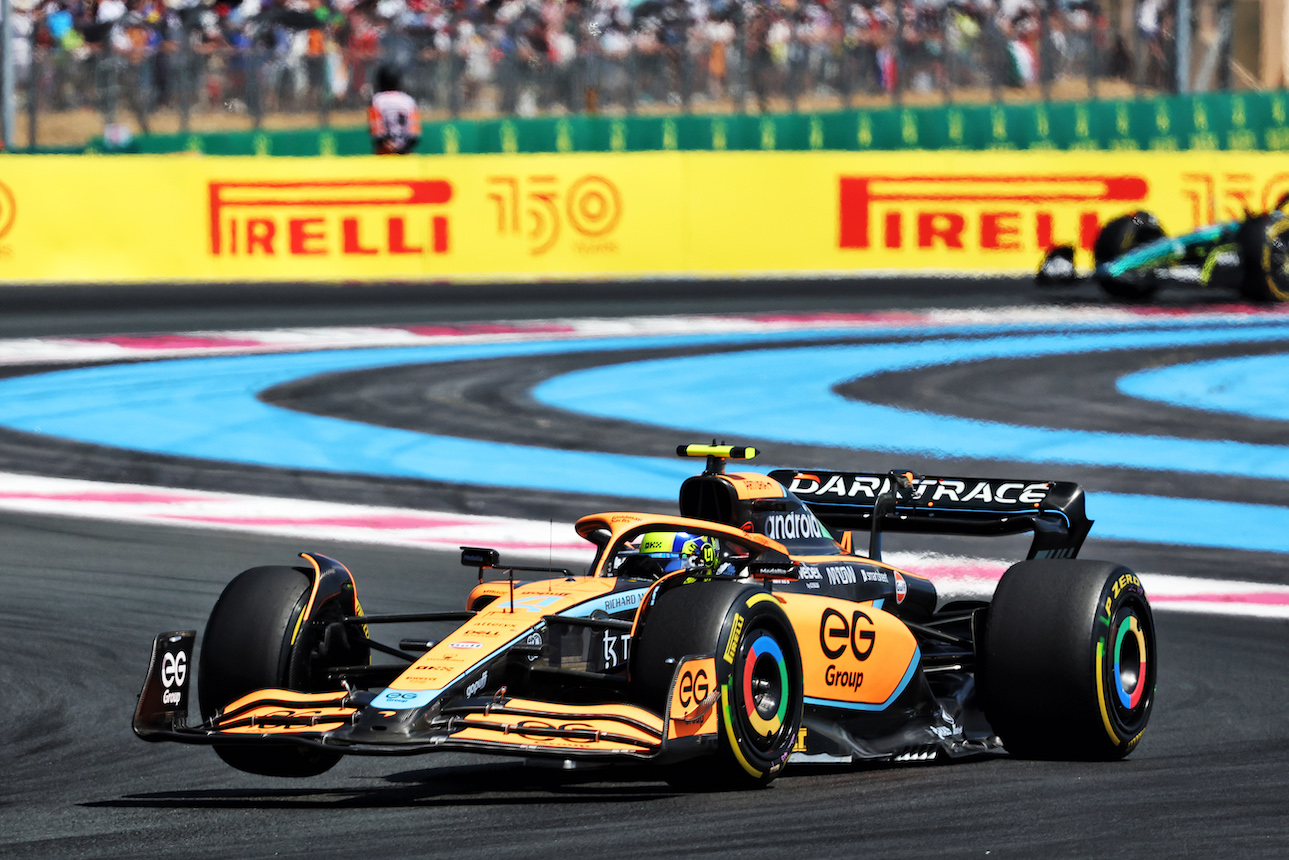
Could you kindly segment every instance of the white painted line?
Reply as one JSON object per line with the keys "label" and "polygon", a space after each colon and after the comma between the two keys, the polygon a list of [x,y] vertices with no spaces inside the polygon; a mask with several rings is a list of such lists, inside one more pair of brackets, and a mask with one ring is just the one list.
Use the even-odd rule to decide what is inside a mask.
{"label": "white painted line", "polygon": [[[583,569],[592,559],[593,547],[573,534],[572,523],[467,515],[400,508],[368,506],[0,473],[0,510],[152,525],[183,526],[275,535],[308,540],[333,540],[454,551],[463,545],[494,547],[506,557],[548,558]],[[1143,572],[1141,578],[1155,610],[1289,619],[1289,586],[1185,577]],[[935,583],[942,599],[983,599],[989,597],[1009,563],[1005,560],[891,552],[885,559],[891,564],[927,576]]]}
{"label": "white painted line", "polygon": [[589,563],[594,548],[575,534],[571,524],[300,500],[0,473],[0,510],[145,524],[183,526],[269,534],[312,540],[337,540],[454,551],[462,545],[487,545],[506,552]]}
{"label": "white painted line", "polygon": [[[1285,585],[1189,577],[1138,571],[1153,608],[1159,610],[1274,618],[1289,618],[1289,586]],[[906,553],[889,553],[884,560],[897,566],[926,576],[934,582],[941,599],[986,599],[991,596],[999,580],[1011,562],[1006,560]]]}
{"label": "white painted line", "polygon": [[432,326],[292,328],[252,331],[202,331],[182,333],[73,338],[67,337],[0,339],[0,365],[56,364],[202,356],[465,343],[531,339],[560,340],[676,334],[786,331],[819,329],[930,328],[979,325],[1091,325],[1150,321],[1183,325],[1266,319],[1271,322],[1289,313],[1289,308],[1231,305],[1188,311],[1125,307],[1056,308],[1025,306],[990,309],[935,309],[913,312],[722,315],[557,319]]}

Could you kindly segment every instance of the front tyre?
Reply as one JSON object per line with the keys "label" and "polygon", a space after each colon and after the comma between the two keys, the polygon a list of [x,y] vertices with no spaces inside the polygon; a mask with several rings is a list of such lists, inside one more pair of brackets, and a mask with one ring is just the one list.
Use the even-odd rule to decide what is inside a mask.
{"label": "front tyre", "polygon": [[[763,607],[748,621],[737,638],[731,672],[721,687],[720,716],[724,750],[740,767],[731,771],[737,779],[755,787],[768,784],[783,766],[796,742],[801,717],[803,697],[800,663],[793,636],[781,609],[776,605]],[[718,664],[725,657],[717,654]]]}
{"label": "front tyre", "polygon": [[[199,666],[199,702],[203,719],[209,720],[235,699],[259,689],[276,688],[316,692],[319,672],[307,643],[299,641],[300,624],[313,584],[308,572],[299,568],[274,566],[249,569],[236,577],[224,590],[210,614],[203,637]],[[236,769],[263,776],[304,777],[321,774],[331,768],[340,758],[338,753],[292,745],[251,744],[247,745],[222,744],[213,746],[220,758]]]}
{"label": "front tyre", "polygon": [[[1136,248],[1162,238],[1165,234],[1155,214],[1145,211],[1140,211],[1113,219],[1102,227],[1094,243],[1093,254],[1097,269]],[[1144,301],[1150,299],[1158,288],[1151,273],[1135,272],[1116,277],[1100,276],[1098,281],[1104,292],[1112,297],[1132,301]]]}
{"label": "front tyre", "polygon": [[1265,214],[1249,218],[1240,226],[1237,239],[1243,271],[1240,287],[1241,295],[1252,302],[1289,302],[1289,215],[1279,210],[1274,210]]}
{"label": "front tyre", "polygon": [[674,768],[667,777],[678,786],[694,789],[746,789],[766,786],[778,775],[795,745],[803,712],[802,664],[791,625],[774,596],[759,587],[729,580],[713,580],[674,587],[660,594],[646,617],[632,654],[633,685],[640,700],[651,708],[665,709],[676,660],[695,653],[716,655],[720,749],[716,762],[700,759]]}
{"label": "front tyre", "polygon": [[1157,654],[1152,612],[1139,578],[1129,568],[1106,562],[1075,560],[1031,560],[1012,566],[1002,578],[990,607],[979,655],[979,682],[987,719],[1010,753],[1025,758],[1088,760],[1112,760],[1126,757],[1138,744],[1149,720],[1157,677]]}

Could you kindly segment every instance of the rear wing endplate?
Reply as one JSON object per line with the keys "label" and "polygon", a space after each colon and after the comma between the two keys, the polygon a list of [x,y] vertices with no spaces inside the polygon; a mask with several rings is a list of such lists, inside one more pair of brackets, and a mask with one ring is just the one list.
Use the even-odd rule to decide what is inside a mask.
{"label": "rear wing endplate", "polygon": [[880,535],[883,531],[984,536],[1010,535],[1031,531],[1035,534],[1027,558],[1075,558],[1093,523],[1085,513],[1084,492],[1076,482],[923,476],[899,469],[888,474],[807,470],[774,470],[769,475],[802,501],[827,527],[843,530],[871,530],[870,556],[880,558]]}

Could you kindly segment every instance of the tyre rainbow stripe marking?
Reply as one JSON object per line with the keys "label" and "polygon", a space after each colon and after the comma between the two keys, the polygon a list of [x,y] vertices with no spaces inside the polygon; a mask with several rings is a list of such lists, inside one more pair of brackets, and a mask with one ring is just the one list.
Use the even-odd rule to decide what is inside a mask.
{"label": "tyre rainbow stripe marking", "polygon": [[[1116,635],[1114,672],[1119,700],[1125,709],[1132,710],[1139,704],[1147,685],[1147,658],[1145,637],[1135,616],[1129,616],[1121,624]],[[1140,657],[1140,668],[1133,690],[1124,690],[1120,659],[1124,640],[1130,632],[1134,636]]]}
{"label": "tyre rainbow stripe marking", "polygon": [[[776,641],[768,635],[762,634],[753,642],[746,655],[742,673],[742,686],[744,706],[751,726],[760,735],[766,737],[772,736],[783,726],[787,711],[790,691],[786,662],[783,653]],[[758,660],[766,655],[774,659],[779,673],[781,693],[777,712],[769,719],[762,717],[756,706],[753,696],[752,683],[753,672]]]}
{"label": "tyre rainbow stripe marking", "polygon": [[765,771],[758,769],[751,764],[743,753],[737,740],[738,736],[734,728],[730,705],[730,697],[731,681],[727,680],[721,687],[721,715],[728,743],[727,747],[731,752],[741,767],[749,774],[755,778],[760,778],[765,775]]}
{"label": "tyre rainbow stripe marking", "polygon": [[1104,663],[1105,639],[1099,639],[1096,646],[1095,667],[1098,679],[1096,685],[1098,703],[1104,727],[1108,736],[1116,746],[1122,745],[1122,741],[1114,729],[1108,711],[1105,694],[1105,686],[1100,677]]}

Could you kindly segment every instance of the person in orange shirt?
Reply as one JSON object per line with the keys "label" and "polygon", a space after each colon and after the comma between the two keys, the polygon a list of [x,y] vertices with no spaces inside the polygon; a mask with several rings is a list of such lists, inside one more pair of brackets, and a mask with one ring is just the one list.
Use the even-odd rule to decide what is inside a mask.
{"label": "person in orange shirt", "polygon": [[369,110],[369,130],[375,154],[406,154],[414,150],[420,138],[421,130],[418,107],[414,98],[402,91],[398,71],[387,66],[382,66],[376,71],[374,92]]}

